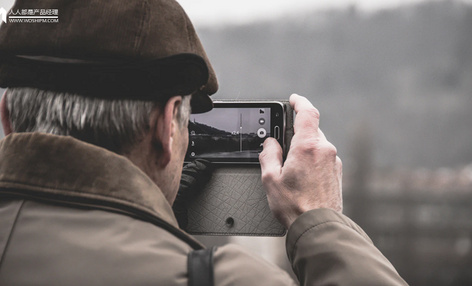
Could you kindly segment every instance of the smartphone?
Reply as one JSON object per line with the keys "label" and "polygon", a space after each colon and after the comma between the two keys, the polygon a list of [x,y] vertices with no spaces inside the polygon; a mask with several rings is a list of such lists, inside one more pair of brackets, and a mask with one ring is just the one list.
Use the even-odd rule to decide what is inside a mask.
{"label": "smartphone", "polygon": [[277,101],[214,101],[214,107],[210,112],[199,114],[191,114],[189,125],[189,144],[185,161],[189,162],[199,158],[204,159],[217,163],[234,163],[259,164],[259,155],[263,148],[263,143],[267,137],[273,137],[278,141],[284,150],[285,118],[285,107],[284,103]]}
{"label": "smartphone", "polygon": [[282,236],[286,233],[285,227],[279,223],[270,210],[261,179],[261,169],[259,165],[258,156],[262,149],[261,143],[269,136],[276,138],[284,150],[284,156],[288,152],[293,134],[293,110],[288,101],[233,101],[226,100],[214,102],[215,108],[208,113],[191,115],[189,130],[189,147],[186,160],[191,161],[196,158],[205,158],[215,162],[224,163],[240,163],[238,164],[216,164],[209,182],[194,192],[195,197],[188,203],[188,225],[185,231],[197,235],[207,235]]}

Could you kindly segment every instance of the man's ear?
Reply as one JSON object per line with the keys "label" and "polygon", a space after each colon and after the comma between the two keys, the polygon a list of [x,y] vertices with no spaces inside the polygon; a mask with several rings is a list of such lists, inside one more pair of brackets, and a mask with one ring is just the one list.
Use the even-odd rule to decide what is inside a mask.
{"label": "man's ear", "polygon": [[0,102],[0,113],[1,121],[3,129],[5,136],[6,136],[12,133],[12,128],[10,118],[9,110],[7,109],[6,96],[6,92],[5,92]]}
{"label": "man's ear", "polygon": [[157,124],[155,126],[155,134],[153,138],[154,142],[161,147],[160,153],[161,152],[160,156],[158,160],[160,166],[164,168],[169,164],[173,155],[172,152],[174,136],[177,129],[178,120],[177,116],[179,108],[182,103],[182,96],[174,96],[169,99],[165,105],[161,112],[158,116]]}

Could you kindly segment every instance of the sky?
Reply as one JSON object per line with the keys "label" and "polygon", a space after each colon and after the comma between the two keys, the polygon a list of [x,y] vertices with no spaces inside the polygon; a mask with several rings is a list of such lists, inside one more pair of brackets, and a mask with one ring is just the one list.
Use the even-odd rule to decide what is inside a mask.
{"label": "sky", "polygon": [[[234,24],[245,23],[259,19],[273,18],[287,13],[294,14],[307,11],[323,10],[349,7],[354,5],[361,10],[369,12],[381,9],[393,8],[414,3],[430,1],[448,1],[446,0],[197,0],[177,0],[186,11],[194,24],[199,25],[207,25],[225,23]],[[472,0],[461,0],[464,2],[472,3]]]}
{"label": "sky", "polygon": [[[240,24],[250,22],[255,20],[273,18],[288,13],[294,14],[306,11],[315,10],[323,10],[337,8],[345,8],[354,5],[358,8],[365,11],[375,11],[381,9],[392,8],[404,5],[428,1],[449,1],[447,0],[177,0],[184,8],[194,24],[198,26],[204,25],[204,26],[216,24]],[[13,4],[15,0],[0,0],[0,6],[9,9]],[[460,0],[465,2],[472,3],[472,0]]]}

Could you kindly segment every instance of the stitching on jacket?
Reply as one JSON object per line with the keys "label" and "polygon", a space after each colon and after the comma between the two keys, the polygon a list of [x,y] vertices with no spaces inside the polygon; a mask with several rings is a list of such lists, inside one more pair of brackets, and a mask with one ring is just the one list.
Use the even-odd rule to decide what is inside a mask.
{"label": "stitching on jacket", "polygon": [[[141,212],[136,214],[133,210],[130,212],[119,207],[116,210],[127,212],[128,217],[130,213],[139,219],[146,221],[153,221],[158,220],[159,224],[152,223],[167,231],[183,241],[195,249],[201,249],[203,248],[202,244],[192,237],[160,216],[160,214],[149,208],[137,203],[131,202],[125,199],[110,197],[104,195],[92,194],[84,192],[77,192],[78,196],[75,196],[67,194],[63,194],[60,192],[68,189],[58,189],[50,188],[58,192],[54,195],[59,195],[65,198],[72,198],[76,197],[80,199],[100,201],[107,203],[117,204],[128,208],[130,207],[137,211]],[[29,186],[32,191],[43,190],[47,188],[43,187],[40,187],[22,183],[12,182],[10,183],[22,186]],[[59,200],[72,205],[77,205],[77,202],[67,199],[63,200],[59,199]],[[105,205],[101,204],[97,204],[96,207],[108,207]],[[46,192],[48,196],[55,193]],[[4,180],[0,182],[8,182]],[[150,217],[155,220],[150,220]]]}
{"label": "stitching on jacket", "polygon": [[[109,199],[113,201],[125,203],[141,209],[144,209],[156,214],[156,211],[150,207],[127,199],[121,196],[109,196],[102,194],[93,193],[88,191],[94,188],[83,188],[87,191],[83,191],[71,188],[56,188],[52,186],[41,186],[10,180],[1,180],[0,184],[3,182],[18,185],[16,186],[23,187],[23,186],[30,187],[35,191],[39,190],[44,191],[50,194],[49,190],[52,190],[56,192],[55,194],[62,192],[70,192],[79,196],[83,196],[87,198],[94,198],[94,197],[102,199]],[[68,194],[61,194],[65,196],[72,197],[72,195]]]}
{"label": "stitching on jacket", "polygon": [[348,225],[342,222],[338,221],[327,221],[314,225],[307,229],[302,233],[298,236],[293,245],[293,248],[291,252],[291,257],[294,257],[295,246],[304,234],[320,226],[330,223],[336,223],[346,227],[349,229],[350,229],[359,234],[365,239],[365,237],[360,233],[356,230]]}
{"label": "stitching on jacket", "polygon": [[17,221],[22,208],[25,202],[25,200],[21,200],[21,203],[18,209],[9,234],[7,239],[6,242],[4,250],[0,259],[0,269],[3,262],[4,257],[11,239],[13,233],[16,226]]}

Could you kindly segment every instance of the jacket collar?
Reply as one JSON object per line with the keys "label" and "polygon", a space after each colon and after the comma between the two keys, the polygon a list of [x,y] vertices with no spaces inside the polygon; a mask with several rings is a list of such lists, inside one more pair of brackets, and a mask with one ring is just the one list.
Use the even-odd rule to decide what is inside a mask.
{"label": "jacket collar", "polygon": [[161,190],[151,181],[149,177],[126,158],[104,149],[78,140],[71,137],[36,133],[12,133],[0,142],[0,187],[5,188],[29,191],[46,195],[51,195],[93,199],[99,201],[126,206],[158,217],[174,227],[179,228],[171,207]]}

